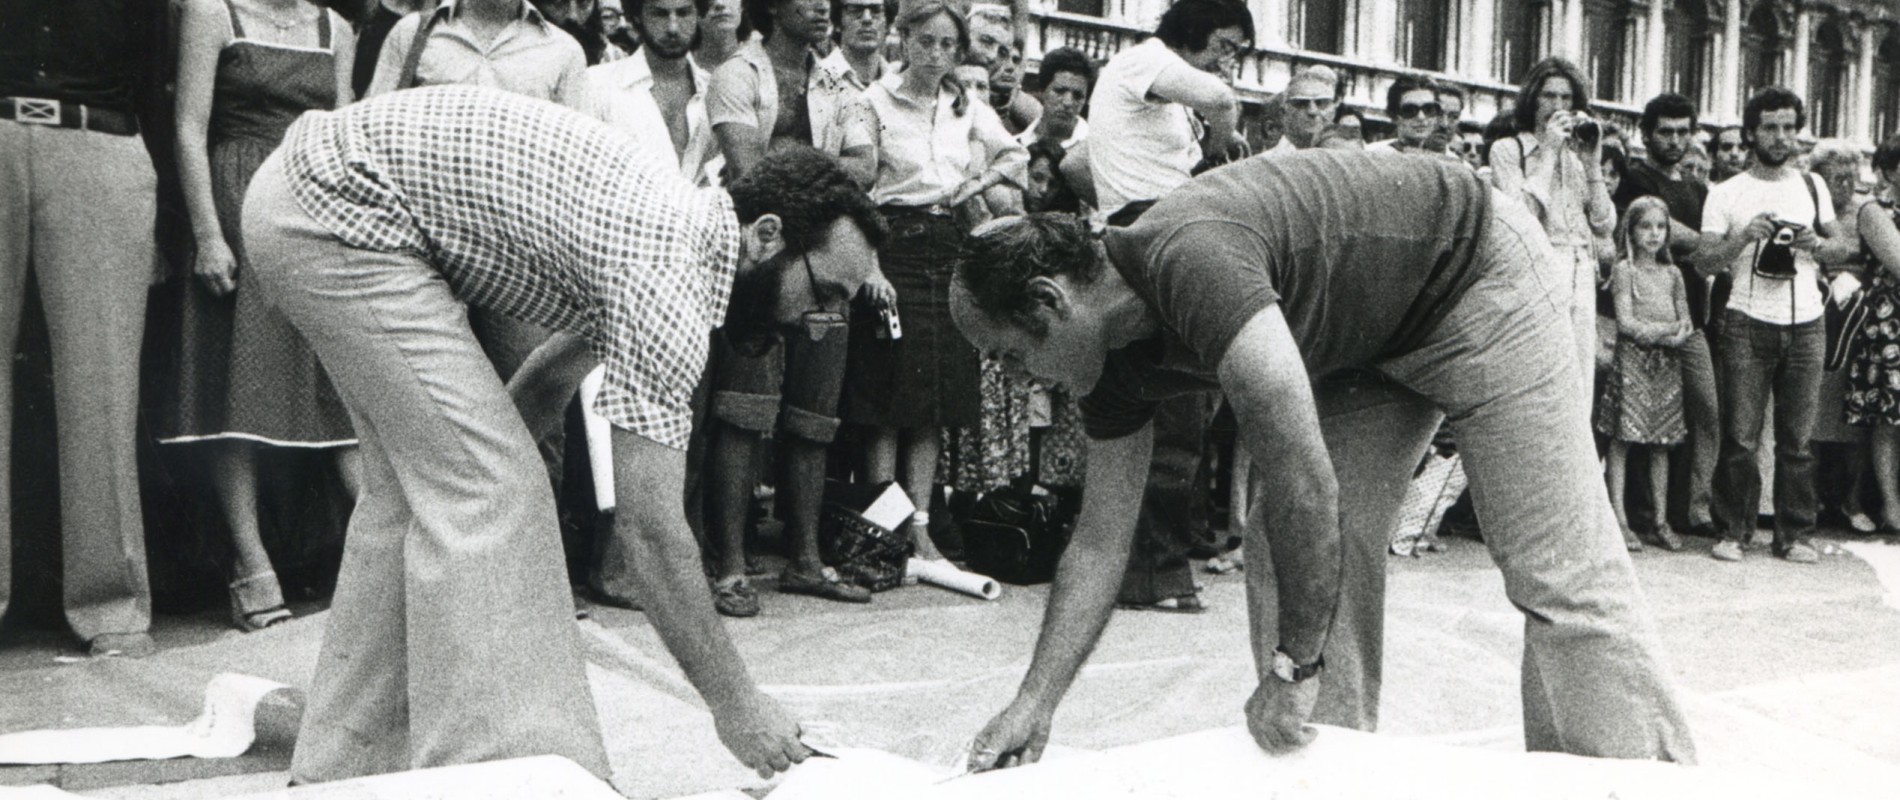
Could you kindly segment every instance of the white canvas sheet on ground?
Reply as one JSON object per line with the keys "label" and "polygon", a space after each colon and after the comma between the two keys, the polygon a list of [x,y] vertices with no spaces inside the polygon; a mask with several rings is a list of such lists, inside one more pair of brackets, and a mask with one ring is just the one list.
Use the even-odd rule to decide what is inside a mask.
{"label": "white canvas sheet on ground", "polygon": [[915,800],[1038,800],[1055,797],[1125,797],[1149,800],[1218,800],[1222,798],[1395,798],[1601,800],[1773,797],[1889,797],[1900,780],[1900,771],[1882,769],[1852,774],[1778,775],[1760,769],[1683,767],[1655,762],[1618,761],[1548,753],[1506,753],[1326,727],[1317,740],[1299,752],[1277,757],[1262,753],[1242,727],[1230,727],[1051,760],[1014,769],[963,776],[884,754],[845,751],[836,759],[817,759],[795,768],[765,800],[876,800],[898,796]]}
{"label": "white canvas sheet on ground", "polygon": [[[1866,560],[1834,555],[1803,568],[1762,557],[1727,566],[1708,559],[1703,539],[1700,553],[1637,553],[1635,563],[1707,768],[1823,782],[1851,775],[1889,775],[1900,763],[1900,616]],[[950,772],[983,722],[1008,702],[1026,669],[1048,587],[1014,587],[992,603],[929,588],[896,589],[861,607],[764,591],[761,617],[725,623],[754,677],[811,733],[815,744],[880,750]],[[1453,538],[1446,553],[1389,560],[1386,692],[1380,734],[1417,745],[1450,745],[1523,758],[1517,681],[1523,621],[1504,596],[1501,578],[1478,543]],[[1189,616],[1119,611],[1056,717],[1051,747],[1122,754],[1145,744],[1198,741],[1192,736],[1237,725],[1254,684],[1241,575],[1207,576],[1208,613]],[[195,631],[160,630],[161,652],[150,659],[63,663],[36,651],[45,666],[0,672],[0,730],[185,723],[201,711],[205,683],[216,673],[235,671],[305,687],[315,662],[323,614],[247,635],[227,631],[210,615]],[[580,627],[617,787],[633,798],[667,798],[768,785],[724,751],[707,712],[641,613],[597,607]],[[228,796],[259,790],[256,781],[235,793],[212,780],[111,796],[158,800]],[[1869,560],[1881,563],[1900,554],[1900,548],[1861,536]],[[1169,779],[1200,781],[1192,753]],[[1404,774],[1403,770],[1369,760],[1354,769]]]}

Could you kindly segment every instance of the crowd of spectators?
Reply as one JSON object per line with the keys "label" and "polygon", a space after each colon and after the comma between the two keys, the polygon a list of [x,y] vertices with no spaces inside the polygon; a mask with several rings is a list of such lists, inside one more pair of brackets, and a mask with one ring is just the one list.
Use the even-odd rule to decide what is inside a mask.
{"label": "crowd of spectators", "polygon": [[[0,168],[14,177],[59,172],[63,181],[5,181],[0,346],[12,351],[31,286],[45,317],[58,429],[58,471],[65,618],[96,653],[147,653],[152,602],[145,525],[179,528],[220,566],[234,624],[250,631],[290,617],[272,556],[288,540],[337,541],[341,516],[305,512],[362,492],[352,428],[319,362],[280,316],[246,289],[246,254],[235,224],[250,177],[301,113],[420,86],[466,83],[538,98],[601,120],[696,185],[730,184],[788,145],[832,155],[879,207],[890,234],[878,247],[879,271],[857,296],[826,296],[791,335],[714,331],[699,396],[686,507],[701,541],[716,609],[733,617],[759,614],[757,501],[775,499],[787,560],[775,588],[858,604],[873,597],[823,560],[819,522],[829,479],[901,485],[917,510],[897,530],[922,559],[956,555],[955,514],[977,495],[1018,484],[1073,491],[1082,468],[1074,397],[1065,386],[1039,385],[964,341],[949,316],[952,273],[972,230],[999,218],[1049,210],[1121,227],[1196,174],[1250,156],[1271,159],[1314,148],[1378,151],[1460,165],[1534,212],[1558,253],[1577,370],[1598,377],[1590,397],[1627,546],[1687,547],[1680,530],[1711,539],[1716,560],[1744,559],[1761,509],[1772,507],[1772,554],[1793,563],[1817,559],[1810,537],[1826,511],[1858,531],[1900,530],[1900,240],[1893,207],[1900,138],[1881,144],[1866,188],[1858,150],[1832,141],[1805,152],[1803,99],[1776,87],[1749,98],[1742,125],[1709,131],[1688,99],[1669,93],[1650,100],[1634,133],[1592,118],[1583,74],[1561,58],[1537,63],[1495,120],[1470,121],[1464,88],[1409,74],[1392,82],[1382,109],[1350,108],[1328,66],[1302,65],[1259,115],[1244,115],[1231,78],[1254,39],[1252,14],[1235,0],[1176,0],[1151,37],[1099,63],[1071,47],[1048,50],[1028,70],[1025,6],[888,0],[177,0],[115,15],[116,3],[30,1],[20,10],[34,25],[1,27],[0,67]],[[1248,466],[1218,392],[1163,403],[1135,550],[1119,598],[1128,608],[1201,611],[1189,556],[1221,555],[1216,509],[1244,516]],[[599,527],[579,449],[580,407],[539,442],[569,532],[575,584],[604,602],[634,603],[623,553],[591,538]],[[503,382],[551,335],[507,316],[471,309],[468,320]],[[0,610],[9,586],[8,536],[0,536]],[[13,371],[0,371],[0,409],[13,413]],[[1240,487],[1216,503],[1211,486]]]}

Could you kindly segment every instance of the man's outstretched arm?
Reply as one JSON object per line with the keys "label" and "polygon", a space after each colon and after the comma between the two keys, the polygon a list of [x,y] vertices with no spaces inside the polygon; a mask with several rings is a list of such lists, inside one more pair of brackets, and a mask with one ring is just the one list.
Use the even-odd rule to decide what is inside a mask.
{"label": "man's outstretched arm", "polygon": [[1031,665],[1015,700],[983,729],[974,742],[969,767],[974,771],[1037,761],[1046,743],[1054,711],[1099,638],[1109,618],[1128,560],[1152,453],[1153,434],[1151,424],[1135,434],[1113,440],[1088,442],[1083,511],[1058,569]]}
{"label": "man's outstretched arm", "polygon": [[720,740],[742,762],[767,777],[809,757],[811,751],[799,741],[800,728],[774,700],[759,691],[714,610],[696,542],[687,525],[681,501],[685,473],[685,453],[616,427],[612,434],[617,509],[614,534],[627,545],[638,598],[665,645],[710,708]]}
{"label": "man's outstretched arm", "polygon": [[1235,338],[1219,367],[1219,376],[1265,489],[1257,504],[1264,524],[1247,526],[1245,547],[1258,553],[1262,547],[1271,554],[1272,572],[1250,568],[1246,574],[1252,614],[1259,615],[1265,592],[1277,588],[1279,641],[1266,641],[1267,620],[1252,619],[1253,646],[1261,686],[1248,704],[1249,729],[1263,749],[1276,753],[1291,751],[1309,742],[1315,733],[1305,726],[1317,698],[1317,681],[1286,682],[1272,673],[1273,653],[1277,647],[1301,667],[1319,661],[1338,603],[1342,557],[1337,479],[1322,436],[1309,375],[1278,304],[1257,313]]}

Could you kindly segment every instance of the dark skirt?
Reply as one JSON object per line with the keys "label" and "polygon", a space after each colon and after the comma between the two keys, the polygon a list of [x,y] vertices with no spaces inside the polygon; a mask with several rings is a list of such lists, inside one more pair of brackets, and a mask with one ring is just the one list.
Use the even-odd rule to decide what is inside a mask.
{"label": "dark skirt", "polygon": [[256,292],[250,282],[239,230],[241,208],[250,177],[274,148],[274,142],[253,138],[238,138],[218,143],[209,153],[214,199],[222,228],[238,262],[237,291],[223,297],[214,296],[195,275],[182,278],[175,285],[179,306],[178,381],[160,420],[158,438],[166,443],[228,439],[301,447],[334,447],[354,444],[355,438],[348,414],[318,362],[294,328]]}
{"label": "dark skirt", "polygon": [[854,314],[841,414],[843,420],[858,424],[899,429],[972,425],[979,419],[979,355],[954,327],[949,310],[949,292],[954,266],[965,235],[953,219],[909,209],[883,208],[891,233],[879,254],[881,270],[896,290],[902,338],[895,340],[877,338],[880,321],[877,314]]}

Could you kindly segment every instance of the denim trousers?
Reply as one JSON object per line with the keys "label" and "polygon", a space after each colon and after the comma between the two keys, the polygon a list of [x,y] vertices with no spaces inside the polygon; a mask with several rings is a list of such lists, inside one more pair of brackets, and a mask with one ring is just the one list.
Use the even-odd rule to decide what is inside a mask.
{"label": "denim trousers", "polygon": [[1762,485],[1755,458],[1769,396],[1774,400],[1775,473],[1774,494],[1774,551],[1778,554],[1815,531],[1817,511],[1812,434],[1819,409],[1825,342],[1824,325],[1818,320],[1792,326],[1771,324],[1730,309],[1721,319],[1715,347],[1721,391],[1721,442],[1712,495],[1712,512],[1724,540],[1744,542],[1754,530]]}
{"label": "denim trousers", "polygon": [[344,557],[291,766],[292,778],[310,783],[404,770],[546,754],[562,755],[605,778],[608,764],[580,653],[551,488],[536,444],[471,329],[465,308],[433,265],[415,255],[352,248],[307,215],[292,195],[278,155],[259,168],[247,195],[242,225],[256,285],[302,334],[330,374],[360,436],[363,487],[348,527]]}
{"label": "denim trousers", "polygon": [[[1321,429],[1338,478],[1344,566],[1339,610],[1326,649],[1315,721],[1364,729],[1376,727],[1383,639],[1384,547],[1406,485],[1441,418],[1454,428],[1488,549],[1504,576],[1506,593],[1525,618],[1521,688],[1525,738],[1529,749],[1593,756],[1694,762],[1694,743],[1657,647],[1655,633],[1610,506],[1594,449],[1570,316],[1571,287],[1551,270],[1552,249],[1535,219],[1515,201],[1496,195],[1471,267],[1480,274],[1441,322],[1411,351],[1374,365],[1370,374],[1326,376],[1315,384]],[[1269,591],[1257,624],[1271,627],[1278,616]],[[1250,571],[1263,555],[1249,552]],[[1264,524],[1258,506],[1250,525]]]}
{"label": "denim trousers", "polygon": [[[36,277],[50,340],[58,450],[36,455],[32,468],[57,472],[59,483],[61,580],[65,618],[79,638],[146,632],[150,628],[151,602],[135,441],[140,399],[139,373],[148,291],[153,274],[156,177],[142,139],[134,137],[0,120],[0,352],[8,357],[0,369],[0,615],[6,611],[11,590],[13,400],[14,354],[22,319],[29,268]],[[28,569],[53,569],[52,565],[31,564]]]}

